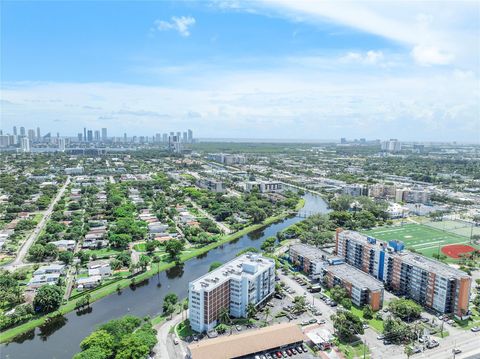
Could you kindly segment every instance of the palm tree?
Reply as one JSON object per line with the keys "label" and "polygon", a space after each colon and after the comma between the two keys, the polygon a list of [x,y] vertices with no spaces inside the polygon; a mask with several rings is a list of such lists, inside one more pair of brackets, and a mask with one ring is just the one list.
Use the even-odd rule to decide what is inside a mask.
{"label": "palm tree", "polygon": [[257,310],[254,304],[253,303],[249,303],[247,306],[247,317],[248,319],[252,319],[255,315],[257,311]]}
{"label": "palm tree", "polygon": [[268,305],[265,309],[265,322],[268,323],[268,317],[270,316],[271,312],[270,306],[269,308]]}
{"label": "palm tree", "polygon": [[220,323],[224,324],[228,324],[230,322],[230,318],[228,309],[226,308],[222,308],[219,314],[219,319]]}

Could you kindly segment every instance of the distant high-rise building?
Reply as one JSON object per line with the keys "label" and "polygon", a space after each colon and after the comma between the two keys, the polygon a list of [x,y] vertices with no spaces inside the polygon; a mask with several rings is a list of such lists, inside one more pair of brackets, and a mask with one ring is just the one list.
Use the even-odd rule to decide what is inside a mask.
{"label": "distant high-rise building", "polygon": [[87,130],[85,126],[83,132],[84,132],[83,134],[83,138],[86,143],[87,139]]}
{"label": "distant high-rise building", "polygon": [[13,135],[17,136],[15,135],[17,135],[17,127],[15,126],[13,126]]}
{"label": "distant high-rise building", "polygon": [[94,135],[95,141],[98,142],[100,141],[100,132],[99,130],[95,130]]}
{"label": "distant high-rise building", "polygon": [[381,146],[381,150],[383,151],[392,152],[400,152],[401,150],[401,142],[396,139],[389,139],[391,140],[382,142]]}
{"label": "distant high-rise building", "polygon": [[124,136],[123,136],[125,144],[127,141],[127,133],[124,133]]}
{"label": "distant high-rise building", "polygon": [[25,127],[21,126],[23,127],[20,127],[20,136],[22,136],[22,137],[26,135]]}
{"label": "distant high-rise building", "polygon": [[347,143],[347,139],[345,138],[341,138],[340,143],[342,144],[346,144]]}
{"label": "distant high-rise building", "polygon": [[21,148],[22,152],[26,152],[24,153],[30,152],[30,139],[26,137],[23,137],[21,143]]}
{"label": "distant high-rise building", "polygon": [[92,142],[93,140],[93,132],[92,130],[88,130],[87,133],[87,140],[88,142]]}
{"label": "distant high-rise building", "polygon": [[190,129],[188,129],[188,141],[189,143],[193,143],[193,131]]}
{"label": "distant high-rise building", "polygon": [[184,143],[187,143],[188,141],[188,136],[187,132],[183,132],[183,139],[182,139]]}
{"label": "distant high-rise building", "polygon": [[181,133],[179,130],[176,134],[177,138],[177,142],[178,140],[180,143],[181,139]]}
{"label": "distant high-rise building", "polygon": [[41,134],[40,129],[41,128],[37,127],[36,132],[36,137],[39,142],[41,139]]}
{"label": "distant high-rise building", "polygon": [[0,147],[2,147],[4,148],[9,146],[10,144],[10,136],[6,135],[0,135]]}
{"label": "distant high-rise building", "polygon": [[161,142],[161,135],[160,133],[156,133],[155,136],[155,137],[154,141],[157,142]]}
{"label": "distant high-rise building", "polygon": [[30,141],[33,141],[35,138],[35,131],[33,129],[29,129],[28,132],[28,137]]}
{"label": "distant high-rise building", "polygon": [[162,137],[162,141],[163,143],[167,143],[168,141],[168,135],[167,133],[163,133]]}
{"label": "distant high-rise building", "polygon": [[58,142],[59,146],[59,150],[62,152],[65,152],[66,146],[66,139],[64,138],[59,138]]}
{"label": "distant high-rise building", "polygon": [[102,133],[102,140],[104,143],[107,139],[107,128],[103,128],[101,129]]}
{"label": "distant high-rise building", "polygon": [[78,142],[82,142],[83,138],[83,137],[82,133],[79,133],[77,134]]}

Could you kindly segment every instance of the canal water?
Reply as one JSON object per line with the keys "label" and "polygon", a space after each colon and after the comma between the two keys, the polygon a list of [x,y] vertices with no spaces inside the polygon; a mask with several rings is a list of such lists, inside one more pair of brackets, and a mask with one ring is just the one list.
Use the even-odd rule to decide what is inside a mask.
{"label": "canal water", "polygon": [[[116,293],[106,297],[92,304],[89,312],[81,314],[72,312],[49,323],[17,338],[11,343],[0,346],[0,357],[12,359],[57,359],[70,358],[79,350],[79,343],[100,324],[119,317],[129,314],[141,317],[148,316],[153,317],[161,312],[163,299],[166,294],[173,292],[181,298],[187,297],[188,283],[207,272],[211,263],[215,261],[226,262],[235,257],[238,252],[247,247],[254,247],[259,248],[266,237],[275,236],[277,232],[303,219],[295,216],[280,221],[262,229],[250,233],[214,249],[209,252],[163,272],[138,285],[133,289],[128,287],[123,289],[121,294]],[[305,205],[302,210],[306,213],[328,213],[327,203],[320,197],[306,192],[305,197]]]}

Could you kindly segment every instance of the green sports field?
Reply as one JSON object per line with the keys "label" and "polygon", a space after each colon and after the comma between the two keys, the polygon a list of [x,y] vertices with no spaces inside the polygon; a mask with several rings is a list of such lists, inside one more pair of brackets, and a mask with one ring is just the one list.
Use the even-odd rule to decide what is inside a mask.
{"label": "green sports field", "polygon": [[[456,244],[465,244],[470,245],[469,239],[470,238],[453,233],[446,232],[440,229],[418,224],[410,223],[397,226],[389,226],[381,227],[362,232],[379,240],[387,241],[392,240],[398,240],[402,241],[407,249],[412,249],[426,256],[431,257],[435,254],[439,253],[439,249],[445,245]],[[477,246],[471,245],[474,247],[479,247]]]}

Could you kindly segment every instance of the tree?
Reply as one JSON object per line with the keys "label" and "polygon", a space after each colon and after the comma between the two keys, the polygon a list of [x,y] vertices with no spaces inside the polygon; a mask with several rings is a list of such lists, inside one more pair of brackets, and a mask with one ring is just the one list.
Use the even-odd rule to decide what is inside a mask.
{"label": "tree", "polygon": [[336,333],[338,337],[341,341],[345,341],[350,342],[356,334],[361,335],[364,333],[363,324],[360,318],[349,311],[339,310],[337,313],[331,316]]}
{"label": "tree", "polygon": [[148,268],[147,267],[151,260],[148,256],[142,254],[139,259],[138,263],[137,263],[140,268],[144,271]]}
{"label": "tree", "polygon": [[257,310],[254,304],[252,303],[248,303],[246,312],[247,316],[248,319],[252,319],[256,314]]}
{"label": "tree", "polygon": [[97,347],[103,349],[109,358],[113,354],[113,350],[115,345],[113,336],[105,330],[97,330],[93,332],[80,343],[80,348],[84,351],[88,349],[93,347]]}
{"label": "tree", "polygon": [[175,310],[175,305],[177,304],[178,300],[178,296],[174,293],[169,293],[164,297],[163,306],[163,310],[164,314],[171,315]]}
{"label": "tree", "polygon": [[73,253],[69,251],[63,251],[59,253],[58,258],[61,261],[66,264],[70,264],[73,260]]}
{"label": "tree", "polygon": [[39,312],[46,313],[51,312],[59,308],[62,301],[63,291],[59,286],[55,285],[44,285],[40,287],[35,296],[33,304],[36,311]]}
{"label": "tree", "polygon": [[217,332],[217,333],[221,334],[225,333],[228,329],[229,328],[226,324],[222,323],[221,323],[215,327],[215,329]]}
{"label": "tree", "polygon": [[404,351],[407,356],[407,358],[410,358],[414,353],[413,349],[410,345],[406,345],[408,346],[405,346]]}
{"label": "tree", "polygon": [[389,317],[384,322],[384,334],[386,338],[395,343],[405,343],[409,341],[414,337],[413,332],[409,326],[405,323],[398,319],[396,319]]}
{"label": "tree", "polygon": [[218,268],[223,265],[223,263],[218,261],[214,261],[216,262],[212,262],[209,268],[209,272],[210,272]]}
{"label": "tree", "polygon": [[351,309],[352,305],[352,301],[348,298],[344,298],[341,300],[341,304],[344,308],[348,309]]}
{"label": "tree", "polygon": [[226,308],[222,308],[219,313],[219,322],[225,324],[227,324],[231,322],[231,321],[228,309]]}
{"label": "tree", "polygon": [[347,292],[345,288],[337,285],[333,287],[330,289],[331,297],[335,302],[341,302],[342,299],[347,297]]}
{"label": "tree", "polygon": [[172,240],[168,240],[165,244],[165,250],[173,260],[179,259],[178,258],[184,248],[184,244],[180,241],[175,239],[170,239]]}
{"label": "tree", "polygon": [[368,320],[373,318],[374,311],[370,305],[365,305],[363,308],[363,317]]}
{"label": "tree", "polygon": [[419,317],[422,311],[422,307],[418,304],[411,300],[399,298],[400,299],[393,299],[389,304],[389,309],[391,313],[397,317],[401,318],[402,320],[406,320],[411,321],[409,320],[415,319]]}
{"label": "tree", "polygon": [[271,311],[270,307],[267,306],[264,311],[265,317],[265,322],[268,322],[268,319],[271,313]]}
{"label": "tree", "polygon": [[304,312],[306,304],[305,297],[301,296],[295,296],[293,302],[294,305],[293,310],[296,313]]}
{"label": "tree", "polygon": [[43,245],[39,244],[35,244],[31,246],[28,252],[30,257],[33,261],[42,261],[44,257],[45,253],[45,250]]}
{"label": "tree", "polygon": [[159,241],[155,240],[150,241],[146,242],[145,246],[147,253],[152,254],[155,250],[159,244]]}
{"label": "tree", "polygon": [[263,250],[266,252],[273,252],[274,248],[275,248],[276,238],[272,236],[270,237],[269,237],[262,243],[261,248]]}
{"label": "tree", "polygon": [[74,355],[72,359],[106,359],[110,358],[110,356],[107,351],[106,351],[102,348],[95,346]]}
{"label": "tree", "polygon": [[132,240],[132,238],[129,234],[123,233],[118,233],[120,234],[114,233],[110,233],[108,239],[111,246],[115,248],[127,248],[129,244]]}

